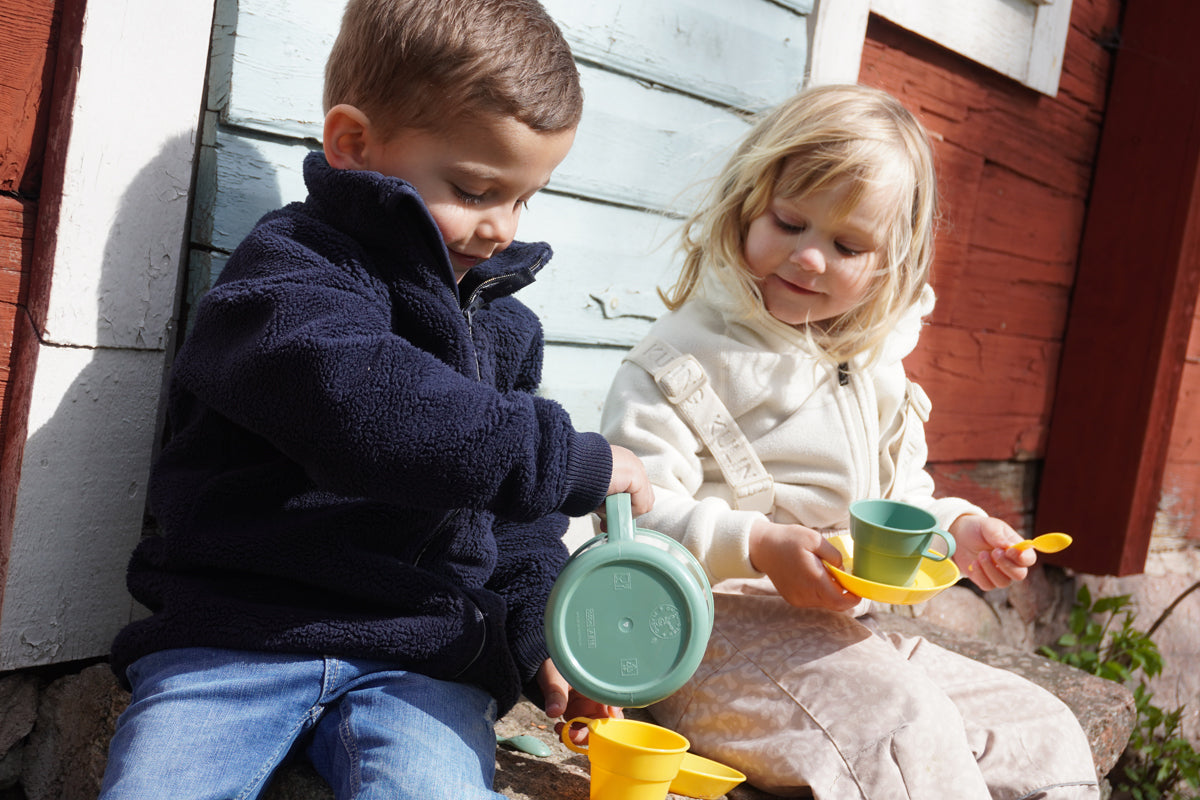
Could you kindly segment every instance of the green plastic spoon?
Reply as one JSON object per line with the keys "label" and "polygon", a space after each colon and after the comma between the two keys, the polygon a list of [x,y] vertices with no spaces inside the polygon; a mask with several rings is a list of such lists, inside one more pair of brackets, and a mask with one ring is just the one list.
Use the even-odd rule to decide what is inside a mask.
{"label": "green plastic spoon", "polygon": [[1032,548],[1044,553],[1053,553],[1063,550],[1073,542],[1072,537],[1064,533],[1058,532],[1053,532],[1040,535],[1032,539],[1024,540],[1013,547],[1020,551]]}
{"label": "green plastic spoon", "polygon": [[548,757],[552,751],[549,745],[534,736],[523,734],[511,737],[504,737],[497,735],[497,743],[540,758]]}

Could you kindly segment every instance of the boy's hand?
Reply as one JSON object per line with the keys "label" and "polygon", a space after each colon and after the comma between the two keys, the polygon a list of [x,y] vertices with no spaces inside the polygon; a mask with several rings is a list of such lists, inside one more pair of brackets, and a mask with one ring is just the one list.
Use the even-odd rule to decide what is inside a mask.
{"label": "boy's hand", "polygon": [[[622,708],[602,704],[585,697],[570,687],[549,658],[539,668],[537,679],[545,697],[546,705],[545,711],[548,717],[555,720],[562,718],[568,721],[576,717],[601,718],[623,718]],[[587,740],[588,728],[578,728],[571,731],[570,737],[576,744],[583,745]],[[555,724],[555,731],[561,735],[561,730],[565,723],[560,721]]]}
{"label": "boy's hand", "polygon": [[964,515],[956,519],[949,529],[956,539],[956,553],[953,560],[967,576],[985,591],[1008,586],[1013,582],[1022,580],[1028,575],[1028,570],[1037,560],[1033,550],[1015,551],[1010,548],[1023,539],[1011,526],[999,519],[977,515]]}
{"label": "boy's hand", "polygon": [[840,568],[842,562],[840,552],[818,532],[798,524],[783,525],[763,519],[754,523],[750,532],[749,549],[751,564],[761,572],[766,573],[782,597],[791,605],[803,608],[823,608],[836,611],[844,611],[854,607],[862,598],[845,590],[821,562],[826,561]]}
{"label": "boy's hand", "polygon": [[[653,490],[642,462],[628,449],[615,445],[610,445],[612,451],[613,467],[608,494],[627,493],[631,495],[632,516],[637,517],[651,510],[654,502]],[[603,513],[603,507],[599,510]]]}

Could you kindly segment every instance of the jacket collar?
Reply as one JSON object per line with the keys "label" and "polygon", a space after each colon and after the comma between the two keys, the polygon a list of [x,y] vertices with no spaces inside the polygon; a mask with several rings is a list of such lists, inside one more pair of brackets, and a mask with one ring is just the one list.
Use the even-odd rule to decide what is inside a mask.
{"label": "jacket collar", "polygon": [[456,285],[448,253],[433,219],[416,189],[405,181],[370,171],[335,169],[329,165],[322,151],[312,151],[305,159],[303,169],[309,196],[306,203],[310,211],[368,248],[388,254],[401,270],[418,270],[447,284],[454,289],[464,310],[473,310],[532,283],[537,273],[553,254],[548,244],[540,242],[530,243],[514,242],[506,249],[474,268]]}

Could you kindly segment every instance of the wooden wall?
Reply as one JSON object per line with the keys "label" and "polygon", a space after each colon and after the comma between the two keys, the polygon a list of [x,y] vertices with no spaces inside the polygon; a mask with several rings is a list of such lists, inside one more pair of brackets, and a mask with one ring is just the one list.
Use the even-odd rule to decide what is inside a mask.
{"label": "wooden wall", "polygon": [[[551,242],[555,260],[520,297],[542,317],[548,338],[545,391],[567,407],[579,428],[596,428],[607,387],[625,349],[636,343],[663,308],[654,287],[671,282],[677,218],[694,198],[696,181],[715,172],[728,148],[747,127],[743,112],[767,108],[797,90],[807,67],[807,17],[812,0],[662,0],[653,3],[583,2],[576,0],[544,0],[576,53],[586,98],[583,120],[571,153],[523,215],[518,238]],[[228,255],[262,213],[306,195],[299,169],[305,153],[320,144],[322,67],[339,25],[342,3],[324,0],[220,0],[217,10],[204,147],[202,151],[187,300],[189,306],[211,283]]]}
{"label": "wooden wall", "polygon": [[57,44],[61,2],[57,0],[6,0],[0,7],[0,598],[3,591],[21,451],[25,432],[23,408],[28,402],[28,377],[31,366],[28,349],[35,339],[25,308],[28,301],[38,203]]}
{"label": "wooden wall", "polygon": [[1194,543],[1200,540],[1200,437],[1200,309],[1193,320],[1178,402],[1172,428],[1171,440],[1167,456],[1159,513],[1154,532],[1155,536],[1171,540],[1189,540]]}
{"label": "wooden wall", "polygon": [[917,113],[935,137],[945,215],[933,280],[940,300],[918,351],[907,361],[911,373],[930,394],[935,408],[928,429],[933,471],[941,491],[969,497],[1018,526],[1027,527],[1035,495],[1038,461],[1043,455],[1062,341],[1111,68],[1110,45],[1119,22],[1120,0],[1075,0],[1058,96],[1046,97],[872,16],[859,79],[892,92]]}
{"label": "wooden wall", "polygon": [[[911,368],[933,398],[935,411],[928,433],[940,490],[966,495],[1025,529],[1029,525],[1104,103],[1120,0],[1075,0],[1059,95],[1050,98],[872,16],[859,79],[894,92],[920,115],[937,139],[946,215],[935,278],[940,304]],[[712,174],[745,125],[741,112],[765,108],[797,89],[807,68],[806,0],[741,0],[717,5],[689,0],[640,5],[547,0],[579,59],[587,100],[576,146],[522,221],[520,239],[545,238],[556,248],[555,262],[522,297],[542,316],[547,332],[546,391],[566,405],[582,428],[595,426],[607,384],[625,348],[635,343],[662,308],[653,289],[672,277],[676,219],[694,197],[694,182]],[[188,301],[202,293],[259,214],[305,194],[298,171],[303,154],[319,143],[321,68],[338,23],[341,3],[271,0],[223,0],[218,5],[205,144],[199,181]]]}
{"label": "wooden wall", "polygon": [[1116,60],[1072,301],[1038,507],[1038,526],[1051,530],[1071,522],[1089,533],[1089,546],[1064,552],[1062,562],[1082,572],[1123,575],[1143,571],[1155,529],[1162,533],[1190,525],[1180,511],[1198,487],[1176,484],[1183,462],[1175,461],[1168,481],[1168,462],[1180,455],[1179,445],[1196,431],[1200,408],[1186,400],[1185,372],[1200,285],[1200,64],[1192,34],[1200,24],[1200,6],[1191,0],[1161,0],[1155,3],[1128,3],[1122,16],[1121,43]]}

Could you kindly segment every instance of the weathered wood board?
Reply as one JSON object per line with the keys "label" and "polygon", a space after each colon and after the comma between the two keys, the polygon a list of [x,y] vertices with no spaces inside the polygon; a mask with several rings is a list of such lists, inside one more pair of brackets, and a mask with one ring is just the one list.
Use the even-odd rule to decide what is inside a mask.
{"label": "weathered wood board", "polygon": [[43,155],[59,33],[59,5],[58,0],[6,0],[0,6],[0,602],[4,592],[3,583],[11,532],[11,517],[21,446],[10,444],[24,428],[23,417],[27,401],[21,394],[29,389],[18,381],[21,353],[13,349],[18,325],[26,321],[20,306],[27,302],[38,195],[43,173]]}
{"label": "weathered wood board", "polygon": [[40,179],[49,92],[52,83],[58,19],[58,3],[53,0],[6,0],[0,7],[0,191],[36,194]]}
{"label": "weathered wood board", "polygon": [[[1079,88],[1080,98],[1063,92],[1056,99],[1037,94],[887,23],[873,19],[864,50],[861,80],[896,93],[930,128],[939,162],[944,214],[934,278],[940,301],[917,352],[909,360],[910,371],[929,393],[935,406],[927,430],[933,461],[1037,460],[1043,451],[1086,204],[1104,94],[1095,86],[1094,75],[1105,74],[1110,56],[1097,42],[1073,29],[1064,81]],[[1079,3],[1080,27],[1099,26],[1111,11],[1108,3]]]}
{"label": "weathered wood board", "polygon": [[1171,431],[1171,440],[1164,471],[1162,493],[1154,528],[1154,536],[1172,539],[1200,540],[1200,315],[1193,324],[1187,360],[1184,364],[1178,403]]}
{"label": "weathered wood board", "polygon": [[[735,0],[720,4],[689,0],[649,4],[584,4],[568,0],[546,2],[577,55],[586,103],[573,150],[523,216],[518,238],[551,242],[556,258],[521,298],[541,315],[548,339],[545,392],[572,406],[582,427],[598,426],[600,407],[621,349],[636,343],[663,309],[655,288],[672,283],[679,218],[690,211],[749,123],[745,111],[766,108],[798,89],[807,67],[807,19],[812,0]],[[207,119],[192,233],[193,249],[185,309],[194,303],[222,267],[226,257],[263,213],[305,196],[300,163],[321,138],[323,65],[340,21],[341,4],[317,0],[220,0],[217,7]]]}
{"label": "weathered wood board", "polygon": [[[748,123],[738,115],[691,98],[636,84],[599,70],[583,68],[589,103],[574,147],[552,178],[549,191],[657,213],[682,213],[695,205],[703,177],[716,171]],[[262,214],[306,195],[301,172],[302,159],[317,142],[307,139],[280,138],[222,126],[206,144],[198,186],[198,209],[193,236],[195,243],[231,252]],[[590,234],[599,250],[614,240],[615,230],[596,225]],[[543,198],[536,197],[530,206],[535,209]],[[530,238],[522,227],[520,237]]]}
{"label": "weathered wood board", "polygon": [[34,223],[36,219],[36,208],[34,203],[0,195],[0,454],[4,448],[5,434],[11,403],[7,398],[10,389],[15,355],[13,351],[15,330],[27,290],[27,281],[33,246]]}
{"label": "weathered wood board", "polygon": [[[582,3],[577,0],[551,0],[544,4],[560,25],[578,60],[640,82],[664,86],[682,94],[745,110],[763,110],[799,88],[807,65],[807,15],[811,2],[772,3],[765,0],[728,0],[719,4],[697,0],[650,3]],[[218,12],[221,36],[227,38],[214,65],[214,82],[228,85],[227,124],[291,136],[319,138],[323,116],[321,106],[324,62],[339,26],[342,4],[321,0],[243,0],[230,11],[229,0]],[[228,27],[233,12],[236,36]]]}
{"label": "weathered wood board", "polygon": [[585,3],[578,0],[547,0],[546,6],[565,33],[577,58],[690,94],[756,112],[770,106],[798,89],[807,67],[805,14],[811,11],[811,4],[791,3],[790,7],[760,0],[725,0],[719,4],[704,0],[678,0],[650,3]]}

